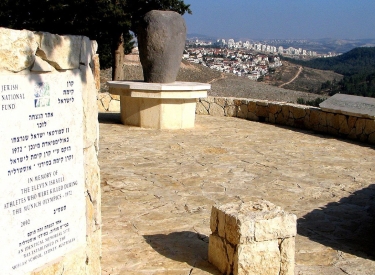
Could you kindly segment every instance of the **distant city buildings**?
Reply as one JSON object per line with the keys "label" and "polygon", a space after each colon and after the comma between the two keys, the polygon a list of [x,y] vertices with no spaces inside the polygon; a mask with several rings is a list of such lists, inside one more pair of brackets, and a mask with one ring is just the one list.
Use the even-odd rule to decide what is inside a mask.
{"label": "distant city buildings", "polygon": [[215,48],[195,47],[193,48],[186,48],[183,55],[183,59],[193,63],[202,64],[202,65],[221,72],[230,73],[243,77],[247,77],[253,80],[257,80],[261,77],[269,73],[269,71],[283,65],[280,59],[277,55],[270,56],[266,54],[254,54],[245,49],[229,48]]}
{"label": "distant city buildings", "polygon": [[236,41],[233,39],[219,39],[215,42],[208,42],[195,39],[193,41],[189,41],[182,58],[193,63],[201,64],[212,69],[227,73],[231,73],[242,77],[246,77],[253,80],[257,80],[273,71],[282,65],[279,55],[283,55],[293,57],[313,58],[320,57],[327,57],[336,56],[332,52],[321,56],[317,52],[299,48],[268,45],[263,43],[257,42],[252,43],[249,41]]}
{"label": "distant city buildings", "polygon": [[315,51],[300,48],[296,48],[292,47],[284,48],[283,46],[279,46],[269,45],[258,42],[251,43],[250,41],[236,41],[233,39],[228,39],[227,41],[224,39],[218,39],[215,43],[210,42],[200,41],[197,38],[193,41],[189,41],[189,44],[195,46],[195,47],[204,46],[233,49],[244,49],[256,51],[265,53],[278,54],[294,57],[302,56],[314,58],[321,57],[331,57],[339,55],[331,52],[324,54],[319,54]]}
{"label": "distant city buildings", "polygon": [[199,41],[197,38],[194,43],[196,46],[211,46],[212,44],[212,42]]}
{"label": "distant city buildings", "polygon": [[297,49],[292,47],[285,49],[281,46],[277,47],[277,46],[268,45],[260,43],[252,43],[249,41],[241,42],[243,41],[237,41],[237,42],[233,39],[229,39],[227,43],[225,39],[220,39],[215,43],[212,45],[219,47],[227,47],[230,49],[245,49],[257,51],[266,53],[270,53],[288,55],[302,55],[306,56],[317,57],[318,56],[316,52],[314,51],[308,51],[304,49],[300,48]]}

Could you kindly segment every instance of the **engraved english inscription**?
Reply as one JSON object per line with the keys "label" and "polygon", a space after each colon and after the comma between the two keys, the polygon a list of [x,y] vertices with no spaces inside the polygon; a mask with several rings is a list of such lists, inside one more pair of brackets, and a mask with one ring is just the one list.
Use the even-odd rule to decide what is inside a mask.
{"label": "engraved english inscription", "polygon": [[0,228],[2,239],[0,262],[3,274],[23,274],[59,257],[85,243],[85,209],[83,161],[83,130],[82,125],[83,115],[81,83],[78,75],[73,72],[64,74],[19,76],[0,76],[0,95],[1,103],[0,138],[1,142],[0,157],[0,208],[2,220]]}

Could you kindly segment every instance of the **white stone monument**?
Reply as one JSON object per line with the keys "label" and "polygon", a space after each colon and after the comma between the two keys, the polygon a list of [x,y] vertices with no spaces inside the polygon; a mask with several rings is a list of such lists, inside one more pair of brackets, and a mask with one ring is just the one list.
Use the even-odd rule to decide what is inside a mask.
{"label": "white stone monument", "polygon": [[96,85],[92,65],[96,55],[96,43],[83,36],[61,36],[48,33],[35,33],[25,30],[19,31],[0,28],[0,121],[0,213],[1,217],[0,228],[1,241],[0,252],[1,274],[11,275],[22,274],[62,274],[87,275],[100,273],[100,246],[101,242],[100,215],[100,192],[99,169],[97,160],[98,125],[96,103]]}
{"label": "white stone monument", "polygon": [[207,91],[211,88],[210,84],[190,82],[153,83],[130,81],[108,81],[109,91],[111,94],[120,95],[121,117],[122,122],[126,125],[139,126],[139,127],[159,129],[178,129],[193,128],[195,123],[195,111],[197,98],[207,97]]}

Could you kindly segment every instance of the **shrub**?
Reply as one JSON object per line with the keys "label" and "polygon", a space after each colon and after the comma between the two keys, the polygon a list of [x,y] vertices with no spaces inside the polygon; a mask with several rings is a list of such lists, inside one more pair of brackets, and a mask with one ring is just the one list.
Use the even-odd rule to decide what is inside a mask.
{"label": "shrub", "polygon": [[297,98],[297,102],[298,104],[312,106],[319,107],[319,104],[326,100],[325,98],[317,98],[314,100],[306,100],[302,98]]}

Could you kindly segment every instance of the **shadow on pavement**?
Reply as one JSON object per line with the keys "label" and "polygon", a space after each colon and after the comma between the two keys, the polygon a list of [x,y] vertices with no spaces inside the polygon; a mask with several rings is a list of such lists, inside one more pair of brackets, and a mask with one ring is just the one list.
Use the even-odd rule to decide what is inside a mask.
{"label": "shadow on pavement", "polygon": [[335,135],[311,129],[307,129],[302,126],[300,127],[296,126],[294,127],[285,125],[275,124],[269,123],[267,122],[268,125],[272,125],[278,128],[280,128],[285,129],[304,134],[316,137],[318,139],[323,139],[327,140],[328,139],[339,140],[346,143],[358,145],[362,147],[365,147],[375,149],[375,144],[368,143],[364,142],[359,141],[361,140],[350,139],[344,135]]}
{"label": "shadow on pavement", "polygon": [[176,232],[168,234],[145,235],[143,236],[147,243],[156,251],[160,254],[175,261],[185,262],[194,268],[199,269],[215,275],[221,275],[221,273],[212,265],[208,262],[208,236],[197,234],[196,232],[186,231]]}
{"label": "shadow on pavement", "polygon": [[341,251],[355,255],[364,258],[375,260],[375,184],[372,184],[366,188],[357,191],[353,193],[348,197],[343,198],[338,202],[333,202],[328,204],[324,207],[314,210],[298,220],[297,230],[298,234],[305,236],[314,241]]}
{"label": "shadow on pavement", "polygon": [[109,112],[103,113],[105,112],[101,112],[99,113],[98,114],[98,119],[99,123],[114,124],[122,124],[121,122],[121,118],[120,113],[113,113]]}

